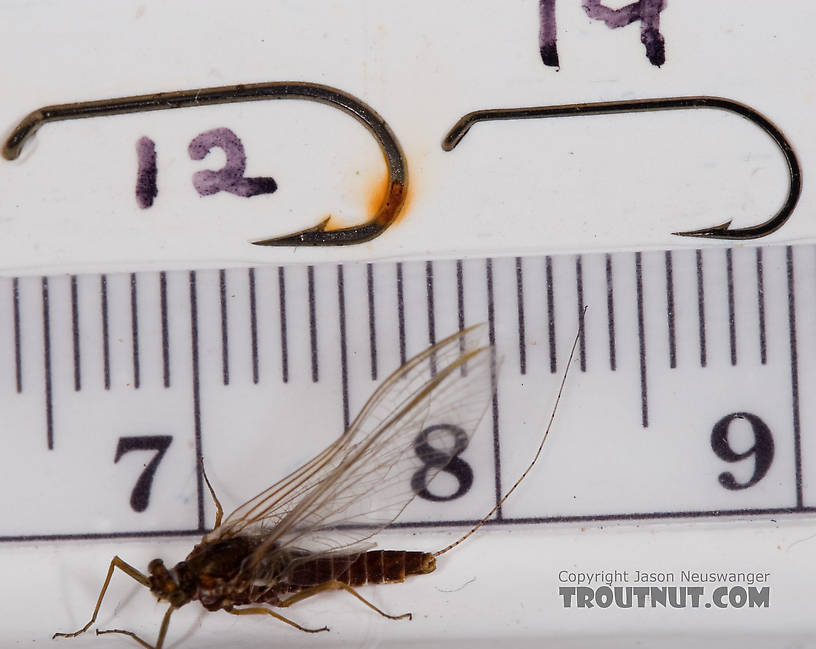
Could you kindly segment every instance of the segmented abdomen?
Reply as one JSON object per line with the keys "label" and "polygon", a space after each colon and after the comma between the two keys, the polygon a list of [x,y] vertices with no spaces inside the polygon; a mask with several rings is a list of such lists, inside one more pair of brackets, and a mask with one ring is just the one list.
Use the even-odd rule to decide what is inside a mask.
{"label": "segmented abdomen", "polygon": [[290,592],[332,581],[338,581],[355,587],[367,584],[375,584],[403,582],[407,576],[431,573],[435,568],[435,559],[432,554],[421,552],[390,550],[374,550],[357,555],[345,556],[341,555],[321,557],[306,561],[295,567],[287,579]]}

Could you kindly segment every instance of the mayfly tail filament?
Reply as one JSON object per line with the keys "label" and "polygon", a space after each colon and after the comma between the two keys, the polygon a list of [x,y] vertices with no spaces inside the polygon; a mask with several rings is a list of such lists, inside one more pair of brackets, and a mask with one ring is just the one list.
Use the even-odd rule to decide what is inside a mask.
{"label": "mayfly tail filament", "polygon": [[540,457],[542,450],[553,424],[562,394],[582,331],[584,322],[583,322],[587,307],[584,306],[579,324],[579,328],[572,345],[551,414],[537,450],[532,460],[520,476],[511,487],[500,499],[493,508],[466,533],[450,544],[442,549],[433,553],[432,557],[438,557],[459,545],[485,524],[498,510],[521,483],[532,469]]}

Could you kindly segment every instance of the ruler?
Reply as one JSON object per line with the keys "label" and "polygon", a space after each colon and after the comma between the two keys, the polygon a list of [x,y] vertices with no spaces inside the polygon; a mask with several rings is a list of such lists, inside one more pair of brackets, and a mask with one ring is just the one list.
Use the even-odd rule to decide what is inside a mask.
{"label": "ruler", "polygon": [[499,360],[498,389],[479,430],[460,458],[473,472],[469,485],[455,472],[442,473],[430,488],[433,499],[416,499],[396,524],[405,527],[469,525],[488,511],[529,462],[546,423],[582,308],[588,306],[573,368],[544,457],[524,485],[498,512],[495,521],[506,525],[723,516],[799,514],[814,512],[812,443],[801,433],[816,414],[804,395],[815,388],[816,358],[808,332],[816,328],[816,248],[802,245],[597,254],[277,266],[212,270],[6,278],[0,281],[6,305],[0,324],[0,382],[6,451],[0,458],[4,518],[0,530],[3,541],[82,539],[203,533],[212,525],[213,510],[196,465],[200,454],[226,507],[235,506],[306,460],[340,433],[380,382],[412,355],[462,327],[485,321]]}

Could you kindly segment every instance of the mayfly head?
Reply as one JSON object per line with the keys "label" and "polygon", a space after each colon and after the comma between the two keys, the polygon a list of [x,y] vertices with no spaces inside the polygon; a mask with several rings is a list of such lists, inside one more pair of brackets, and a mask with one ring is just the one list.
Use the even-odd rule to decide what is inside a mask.
{"label": "mayfly head", "polygon": [[191,601],[195,587],[195,581],[185,562],[181,562],[172,569],[168,570],[161,559],[153,559],[148,566],[150,591],[160,600],[168,601],[173,607],[177,608]]}

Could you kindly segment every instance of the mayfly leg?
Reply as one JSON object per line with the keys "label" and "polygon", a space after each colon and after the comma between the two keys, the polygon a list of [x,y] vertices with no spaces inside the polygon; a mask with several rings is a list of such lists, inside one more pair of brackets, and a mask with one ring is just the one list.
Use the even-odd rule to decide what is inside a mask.
{"label": "mayfly leg", "polygon": [[280,607],[287,607],[324,591],[329,590],[344,590],[357,598],[357,599],[382,616],[393,620],[406,619],[412,619],[412,613],[406,613],[399,615],[391,615],[383,611],[362,596],[351,586],[345,583],[335,580],[331,580],[321,584],[307,588],[289,597],[285,600],[276,605]]}
{"label": "mayfly leg", "polygon": [[[262,607],[250,607],[252,608],[234,609],[227,611],[231,614],[236,615],[269,615],[278,619],[301,631],[309,633],[315,633],[329,631],[329,628],[325,626],[317,629],[312,629],[304,627],[289,619],[269,609]],[[160,647],[155,648],[160,649]]]}
{"label": "mayfly leg", "polygon": [[131,637],[141,645],[147,649],[162,649],[163,644],[169,624],[169,620],[172,613],[176,607],[170,606],[164,616],[162,622],[156,644],[152,645],[146,642],[133,632],[119,629],[101,630],[97,629],[96,634],[100,635],[113,633],[125,635]]}
{"label": "mayfly leg", "polygon": [[200,460],[200,467],[203,478],[210,493],[216,508],[216,512],[215,523],[213,529],[214,530],[220,527],[223,515],[223,509],[208,478],[204,467],[203,460]]}
{"label": "mayfly leg", "polygon": [[51,638],[62,637],[74,637],[83,633],[95,622],[105,594],[115,568],[118,568],[126,574],[144,586],[149,587],[148,577],[115,555],[110,563],[108,570],[91,618],[81,629],[72,633],[55,633]]}

